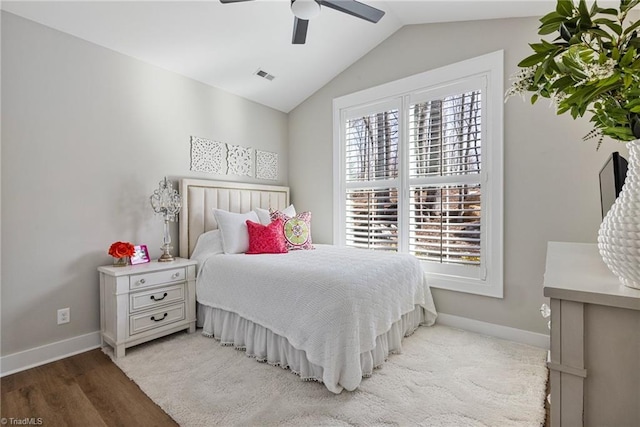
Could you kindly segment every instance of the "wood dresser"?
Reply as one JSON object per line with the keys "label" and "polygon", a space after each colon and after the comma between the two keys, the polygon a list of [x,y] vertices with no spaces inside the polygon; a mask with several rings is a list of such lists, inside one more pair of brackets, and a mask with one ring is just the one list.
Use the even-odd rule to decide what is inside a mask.
{"label": "wood dresser", "polygon": [[546,269],[544,280],[544,296],[551,298],[551,340],[549,361],[551,398],[551,426],[606,426],[627,427],[640,426],[640,291],[622,285],[603,263],[595,244],[549,242],[547,250]]}

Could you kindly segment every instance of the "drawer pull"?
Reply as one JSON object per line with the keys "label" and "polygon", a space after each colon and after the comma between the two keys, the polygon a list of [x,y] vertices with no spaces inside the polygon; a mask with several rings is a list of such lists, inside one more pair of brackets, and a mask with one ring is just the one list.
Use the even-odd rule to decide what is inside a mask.
{"label": "drawer pull", "polygon": [[169,294],[165,292],[162,297],[158,298],[155,297],[155,295],[151,295],[151,300],[156,301],[161,301],[167,297],[168,295]]}
{"label": "drawer pull", "polygon": [[168,315],[169,314],[165,312],[162,318],[156,319],[155,316],[152,316],[151,319],[152,320],[156,322],[158,322],[164,320]]}
{"label": "drawer pull", "polygon": [[174,273],[171,277],[173,278],[171,279],[175,279],[179,277],[180,277],[180,273],[178,272]]}
{"label": "drawer pull", "polygon": [[144,284],[146,282],[144,278],[140,279],[139,282],[140,284]]}

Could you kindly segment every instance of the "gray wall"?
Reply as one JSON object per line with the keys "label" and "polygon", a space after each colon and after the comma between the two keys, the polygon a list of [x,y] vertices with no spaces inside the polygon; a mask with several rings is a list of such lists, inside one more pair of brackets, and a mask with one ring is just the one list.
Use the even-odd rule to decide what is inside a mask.
{"label": "gray wall", "polygon": [[[280,179],[275,184],[287,185],[288,118],[285,114],[2,11],[2,116],[1,181],[2,187],[1,344],[4,355],[99,330],[99,299],[97,266],[112,262],[106,251],[113,241],[122,240],[148,245],[151,257],[159,257],[162,240],[162,220],[153,214],[147,199],[165,174],[175,181],[180,177],[243,180],[238,177],[191,173],[189,136],[193,135],[280,153]],[[56,311],[64,307],[71,307],[71,323],[56,326]],[[177,227],[173,223],[174,254],[177,254]]]}
{"label": "gray wall", "polygon": [[[535,332],[549,333],[537,309],[543,301],[542,288],[547,241],[595,242],[600,219],[598,172],[610,152],[618,150],[624,152],[624,145],[612,141],[605,143],[598,152],[594,142],[582,142],[581,138],[591,129],[588,120],[573,121],[569,116],[557,116],[545,99],[534,106],[515,98],[506,102],[504,135],[505,147],[505,256],[504,260],[505,284],[504,300],[436,289],[433,291],[437,309],[441,312]],[[407,26],[398,31],[291,112],[289,119],[289,179],[292,197],[298,209],[312,210],[313,214],[313,237],[315,242],[328,243],[332,242],[332,102],[333,98],[501,49],[505,51],[505,90],[508,86],[508,77],[517,70],[517,62],[530,54],[528,43],[537,41],[537,19],[532,18]]]}
{"label": "gray wall", "polygon": [[[312,210],[314,242],[329,243],[332,238],[332,98],[503,48],[507,76],[515,71],[517,61],[528,54],[527,43],[536,41],[537,19],[522,19],[412,26],[403,28],[287,115],[2,11],[2,101],[1,194],[2,238],[1,293],[2,356],[99,330],[98,266],[111,262],[106,252],[112,241],[125,240],[149,246],[152,258],[159,256],[163,222],[152,214],[147,199],[163,176],[242,180],[238,177],[201,174],[189,172],[189,135],[195,135],[280,153],[280,185],[289,182],[297,209]],[[544,301],[541,286],[547,240],[594,242],[600,220],[597,172],[611,151],[625,151],[623,146],[609,141],[596,153],[594,144],[580,141],[590,127],[586,120],[575,122],[568,117],[558,116],[543,101],[534,107],[515,98],[505,105],[505,299],[501,300],[434,289],[438,311],[508,326],[547,333],[536,308]],[[71,306],[71,324],[56,326],[56,310]],[[171,229],[177,247],[177,229]]]}

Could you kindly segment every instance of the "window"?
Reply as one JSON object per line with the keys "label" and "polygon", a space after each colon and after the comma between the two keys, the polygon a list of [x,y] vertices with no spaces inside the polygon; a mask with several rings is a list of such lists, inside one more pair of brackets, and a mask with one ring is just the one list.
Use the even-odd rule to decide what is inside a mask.
{"label": "window", "polygon": [[398,189],[399,185],[398,172],[398,122],[399,112],[396,107],[374,113],[365,114],[346,120],[345,157],[346,187],[345,194],[345,241],[347,245],[382,250],[398,250]]}
{"label": "window", "polygon": [[502,298],[502,94],[503,90],[502,51],[414,76],[334,100],[334,157],[335,167],[334,196],[335,202],[334,243],[363,248],[411,253],[421,260],[433,286]]}

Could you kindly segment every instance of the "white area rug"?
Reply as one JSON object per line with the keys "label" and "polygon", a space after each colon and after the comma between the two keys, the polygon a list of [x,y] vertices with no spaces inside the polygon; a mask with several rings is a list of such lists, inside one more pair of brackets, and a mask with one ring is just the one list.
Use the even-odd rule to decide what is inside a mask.
{"label": "white area rug", "polygon": [[437,325],[432,327],[422,327],[403,341],[403,354],[393,356],[354,392],[331,393],[320,383],[302,381],[295,375],[280,368],[257,362],[231,347],[222,347],[217,341],[202,336],[199,331],[193,334],[180,333],[128,349],[125,356],[115,362],[155,402],[182,426],[240,425],[283,426],[411,425],[434,426],[539,426],[544,423],[544,403],[547,372],[545,361],[546,352],[542,349]]}

